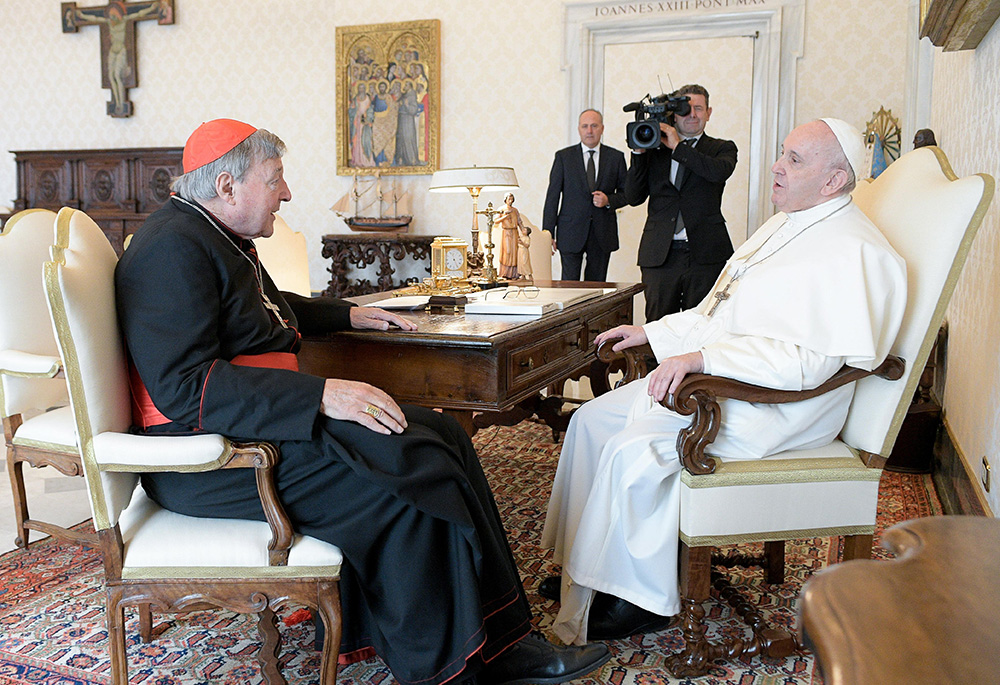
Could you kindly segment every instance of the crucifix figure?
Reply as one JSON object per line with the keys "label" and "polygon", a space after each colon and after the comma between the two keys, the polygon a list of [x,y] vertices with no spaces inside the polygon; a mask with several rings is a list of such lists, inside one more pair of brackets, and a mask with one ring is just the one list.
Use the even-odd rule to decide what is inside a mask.
{"label": "crucifix figure", "polygon": [[174,0],[148,0],[137,2],[126,2],[122,0],[112,0],[106,6],[78,8],[75,2],[61,2],[62,29],[63,33],[76,33],[80,26],[100,25],[102,74],[102,87],[110,89],[112,99],[107,104],[107,113],[113,117],[130,117],[133,112],[133,105],[127,98],[127,89],[138,86],[135,38],[135,24],[141,20],[157,19],[159,24],[173,24]]}

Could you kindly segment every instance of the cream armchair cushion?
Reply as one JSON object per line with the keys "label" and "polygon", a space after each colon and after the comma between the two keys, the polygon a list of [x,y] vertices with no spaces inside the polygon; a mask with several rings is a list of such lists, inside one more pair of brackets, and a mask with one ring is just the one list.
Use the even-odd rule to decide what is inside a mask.
{"label": "cream armchair cushion", "polygon": [[261,262],[280,291],[292,292],[308,298],[311,294],[309,272],[308,250],[305,235],[294,230],[276,213],[272,237],[254,239],[255,247]]}

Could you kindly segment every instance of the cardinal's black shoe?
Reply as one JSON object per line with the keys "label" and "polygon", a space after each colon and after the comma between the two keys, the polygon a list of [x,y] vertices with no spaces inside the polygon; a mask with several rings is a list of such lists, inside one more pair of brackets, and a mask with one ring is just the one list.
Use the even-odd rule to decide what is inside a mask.
{"label": "cardinal's black shoe", "polygon": [[611,655],[607,645],[595,643],[578,646],[556,646],[537,633],[533,632],[484,667],[477,677],[478,685],[555,685],[584,676],[608,661]]}

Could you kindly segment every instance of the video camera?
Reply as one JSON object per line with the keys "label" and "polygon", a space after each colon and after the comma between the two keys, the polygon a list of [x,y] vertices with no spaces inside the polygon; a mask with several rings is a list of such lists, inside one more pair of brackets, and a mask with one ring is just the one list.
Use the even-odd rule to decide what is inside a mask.
{"label": "video camera", "polygon": [[635,112],[635,121],[628,123],[626,129],[626,138],[628,147],[635,150],[659,148],[661,141],[660,121],[673,126],[675,114],[683,117],[691,113],[688,95],[664,94],[653,97],[647,94],[641,101],[629,103],[622,108],[624,112]]}

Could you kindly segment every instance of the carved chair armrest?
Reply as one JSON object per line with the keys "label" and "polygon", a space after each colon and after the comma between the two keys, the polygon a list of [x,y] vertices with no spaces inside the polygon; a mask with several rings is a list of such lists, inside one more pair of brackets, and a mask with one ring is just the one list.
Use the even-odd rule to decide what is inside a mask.
{"label": "carved chair armrest", "polygon": [[[874,375],[887,380],[897,380],[903,376],[905,361],[890,354],[875,370],[867,371],[845,365],[827,381],[813,389],[798,391],[776,390],[731,379],[704,374],[690,374],[683,379],[675,395],[666,397],[661,403],[664,407],[684,416],[692,416],[691,424],[679,432],[677,440],[677,452],[684,468],[694,475],[713,473],[715,469],[715,462],[704,454],[705,449],[717,436],[721,420],[721,410],[717,400],[725,398],[757,403],[778,404],[807,400],[868,376]],[[657,363],[650,347],[645,345],[614,352],[609,342],[600,346],[597,352],[602,361],[608,362],[623,354],[626,360],[626,373],[622,382],[629,382],[650,373]]]}
{"label": "carved chair armrest", "polygon": [[683,379],[676,393],[665,398],[661,405],[681,415],[693,415],[691,425],[679,432],[677,440],[677,451],[684,468],[696,475],[712,473],[715,469],[715,462],[704,454],[705,448],[716,438],[721,422],[721,412],[718,399],[725,398],[757,403],[778,404],[800,401],[816,397],[847,384],[872,375],[888,380],[897,380],[902,377],[906,362],[899,358],[891,355],[871,372],[845,365],[827,381],[813,389],[798,391],[777,390],[738,381],[732,379],[704,374],[690,374]]}
{"label": "carved chair armrest", "polygon": [[264,514],[271,531],[271,539],[268,545],[270,565],[286,565],[290,548],[294,539],[294,529],[279,499],[274,481],[274,469],[280,458],[279,450],[268,442],[234,443],[217,434],[205,434],[185,436],[138,435],[108,431],[94,437],[90,445],[100,471],[141,473],[146,472],[203,472],[226,468],[253,468]]}
{"label": "carved chair armrest", "polygon": [[294,528],[279,498],[274,479],[274,468],[281,457],[279,451],[274,445],[264,442],[257,443],[231,443],[232,455],[220,468],[254,468],[257,487],[265,517],[271,530],[272,536],[268,545],[270,566],[283,566],[287,565],[290,548],[294,540]]}
{"label": "carved chair armrest", "polygon": [[626,365],[623,378],[619,381],[616,387],[643,377],[653,370],[658,364],[651,347],[647,344],[626,349],[616,352],[612,350],[613,344],[619,341],[606,341],[597,348],[597,356],[602,362],[609,364],[618,358],[623,357]]}

